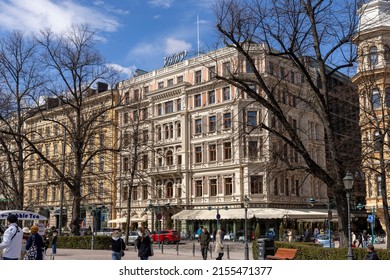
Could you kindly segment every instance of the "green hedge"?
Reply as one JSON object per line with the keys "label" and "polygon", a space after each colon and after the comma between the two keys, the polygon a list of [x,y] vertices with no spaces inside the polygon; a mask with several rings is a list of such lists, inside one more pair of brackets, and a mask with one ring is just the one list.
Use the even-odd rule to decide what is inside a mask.
{"label": "green hedge", "polygon": [[[58,239],[57,246],[58,248],[79,249],[91,249],[92,240],[92,236],[59,236]],[[95,236],[93,242],[94,240],[94,244],[93,248],[96,249],[101,250],[110,249],[111,243],[111,237],[109,236]]]}
{"label": "green hedge", "polygon": [[[321,245],[313,243],[297,242],[285,242],[275,241],[275,253],[278,247],[299,249],[294,260],[347,260],[348,248],[325,248],[321,247]],[[353,255],[356,260],[363,260],[367,252],[365,248],[353,248]],[[381,260],[390,260],[390,253],[385,249],[377,249],[376,251],[378,255]],[[253,258],[258,259],[257,241],[253,241],[252,245],[253,251]]]}

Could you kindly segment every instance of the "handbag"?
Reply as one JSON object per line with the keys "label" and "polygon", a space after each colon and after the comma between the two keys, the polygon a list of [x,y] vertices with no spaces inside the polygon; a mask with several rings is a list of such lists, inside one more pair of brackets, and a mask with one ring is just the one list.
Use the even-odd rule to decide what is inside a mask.
{"label": "handbag", "polygon": [[24,260],[35,260],[37,257],[37,246],[35,244],[35,238],[33,235],[32,240],[33,238],[33,243],[32,245],[26,253],[24,257]]}

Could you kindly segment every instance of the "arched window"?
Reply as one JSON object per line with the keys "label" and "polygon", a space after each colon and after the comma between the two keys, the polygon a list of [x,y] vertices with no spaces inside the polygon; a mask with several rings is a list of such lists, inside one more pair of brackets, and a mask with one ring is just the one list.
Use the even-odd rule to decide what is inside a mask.
{"label": "arched window", "polygon": [[379,152],[381,148],[382,142],[384,142],[380,139],[382,139],[382,136],[381,136],[379,131],[377,129],[374,133],[374,152]]}
{"label": "arched window", "polygon": [[166,198],[172,198],[173,196],[173,186],[172,182],[168,182],[166,186]]}
{"label": "arched window", "polygon": [[378,47],[374,46],[370,48],[369,57],[371,67],[372,66],[377,64],[378,62],[378,55],[377,48]]}
{"label": "arched window", "polygon": [[371,100],[372,104],[372,108],[375,109],[376,109],[380,108],[381,104],[380,95],[379,89],[373,89],[372,92]]}

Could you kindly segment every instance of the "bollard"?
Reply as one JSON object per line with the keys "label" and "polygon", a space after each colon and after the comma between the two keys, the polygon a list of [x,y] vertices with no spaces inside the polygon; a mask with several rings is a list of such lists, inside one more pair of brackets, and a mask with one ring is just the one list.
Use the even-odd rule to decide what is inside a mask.
{"label": "bollard", "polygon": [[176,246],[177,255],[179,255],[179,243],[177,243]]}
{"label": "bollard", "polygon": [[230,256],[229,245],[226,246],[227,259],[230,259]]}
{"label": "bollard", "polygon": [[161,253],[164,254],[164,243],[161,243]]}
{"label": "bollard", "polygon": [[212,248],[211,244],[209,244],[210,258],[212,258]]}
{"label": "bollard", "polygon": [[195,243],[193,243],[193,255],[195,258]]}

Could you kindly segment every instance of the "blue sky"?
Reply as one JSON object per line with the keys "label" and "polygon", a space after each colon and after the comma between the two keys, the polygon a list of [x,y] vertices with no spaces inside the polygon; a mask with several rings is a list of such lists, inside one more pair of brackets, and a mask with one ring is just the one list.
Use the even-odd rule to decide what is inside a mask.
{"label": "blue sky", "polygon": [[5,32],[17,29],[21,29],[27,32],[36,32],[45,27],[50,26],[54,31],[59,32],[74,24],[83,24],[87,23],[99,31],[99,37],[98,48],[109,62],[128,74],[133,69],[138,68],[148,71],[163,67],[163,57],[184,50],[188,52],[188,57],[195,55],[198,49],[197,30],[197,16],[199,16],[200,44],[200,51],[213,49],[218,39],[212,9],[213,0],[0,0],[0,35],[3,36]]}

